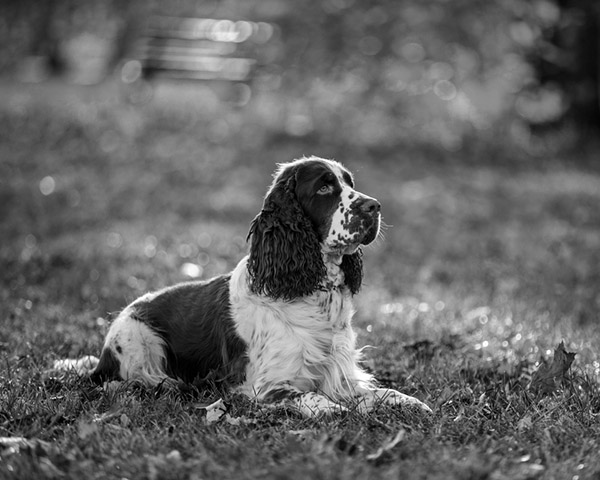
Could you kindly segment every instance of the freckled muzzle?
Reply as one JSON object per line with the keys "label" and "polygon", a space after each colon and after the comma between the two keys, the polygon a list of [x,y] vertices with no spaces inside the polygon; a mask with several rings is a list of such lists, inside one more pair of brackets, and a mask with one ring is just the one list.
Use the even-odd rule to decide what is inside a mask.
{"label": "freckled muzzle", "polygon": [[375,199],[361,194],[355,199],[354,199],[347,210],[343,223],[343,228],[345,235],[339,237],[340,243],[349,246],[368,245],[377,237],[380,226],[380,214],[381,204]]}
{"label": "freckled muzzle", "polygon": [[354,190],[342,195],[342,199],[338,205],[327,228],[329,233],[325,235],[323,245],[326,250],[346,254],[352,254],[361,245],[367,245],[374,241],[379,232],[380,224],[380,213],[381,205],[377,200]]}

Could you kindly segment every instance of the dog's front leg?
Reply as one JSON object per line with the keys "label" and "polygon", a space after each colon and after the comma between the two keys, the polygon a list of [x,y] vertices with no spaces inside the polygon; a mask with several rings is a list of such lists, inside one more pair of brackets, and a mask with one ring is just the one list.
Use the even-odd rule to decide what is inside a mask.
{"label": "dog's front leg", "polygon": [[273,386],[263,395],[258,396],[260,401],[274,405],[283,405],[291,408],[299,412],[304,416],[308,418],[312,418],[324,415],[330,415],[342,413],[348,411],[347,407],[333,401],[324,395],[319,393],[310,391],[306,392],[288,384]]}
{"label": "dog's front leg", "polygon": [[414,397],[404,394],[392,389],[382,388],[374,388],[372,389],[366,389],[362,391],[357,395],[358,407],[360,410],[365,412],[373,410],[377,406],[383,404],[399,406],[401,407],[412,406],[419,408],[420,410],[428,413],[432,413],[431,408],[423,402]]}

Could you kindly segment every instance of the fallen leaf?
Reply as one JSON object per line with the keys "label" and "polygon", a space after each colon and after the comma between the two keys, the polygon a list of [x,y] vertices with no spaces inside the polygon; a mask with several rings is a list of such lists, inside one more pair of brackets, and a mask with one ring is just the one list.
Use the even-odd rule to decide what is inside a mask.
{"label": "fallen leaf", "polygon": [[231,425],[235,425],[236,426],[242,424],[242,418],[240,417],[232,417],[231,415],[227,414],[225,414],[224,419],[225,422]]}
{"label": "fallen leaf", "polygon": [[201,407],[199,408],[206,410],[206,423],[211,424],[219,421],[227,412],[227,408],[222,399],[218,399],[218,400],[207,406]]}
{"label": "fallen leaf", "polygon": [[131,421],[129,417],[124,413],[120,416],[119,420],[122,427],[127,428],[131,423]]}
{"label": "fallen leaf", "polygon": [[451,401],[456,395],[456,389],[449,386],[446,386],[438,396],[435,402],[435,406],[437,410],[443,405]]}
{"label": "fallen leaf", "polygon": [[547,394],[554,392],[561,387],[567,378],[567,374],[576,355],[574,352],[566,352],[563,341],[561,341],[554,351],[554,357],[549,364],[546,360],[534,373],[529,388],[533,391],[538,393]]}
{"label": "fallen leaf", "polygon": [[404,429],[401,429],[393,438],[389,440],[378,449],[375,453],[367,455],[367,460],[373,461],[378,459],[387,452],[388,452],[404,439],[406,432]]}
{"label": "fallen leaf", "polygon": [[526,415],[517,422],[517,429],[521,434],[521,432],[526,431],[532,428],[533,426],[533,420],[531,416],[532,415]]}

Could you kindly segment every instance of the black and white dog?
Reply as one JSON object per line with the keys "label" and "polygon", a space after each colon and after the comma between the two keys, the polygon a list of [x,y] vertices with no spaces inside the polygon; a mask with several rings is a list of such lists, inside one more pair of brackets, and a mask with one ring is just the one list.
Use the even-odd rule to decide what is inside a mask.
{"label": "black and white dog", "polygon": [[249,227],[250,251],[231,273],[205,281],[184,283],[142,296],[125,308],[113,322],[108,332],[99,362],[91,376],[97,382],[113,379],[136,381],[151,387],[175,378],[190,382],[216,371],[221,375],[241,379],[237,389],[249,397],[265,402],[285,402],[308,416],[345,410],[348,402],[366,412],[379,402],[403,405],[415,405],[426,411],[430,408],[417,399],[390,389],[377,388],[374,378],[359,366],[361,354],[355,343],[355,333],[351,326],[352,298],[359,290],[362,280],[361,245],[368,245],[378,236],[380,224],[380,205],[377,200],[355,190],[353,177],[341,164],[334,161],[311,157],[280,165],[260,212]]}

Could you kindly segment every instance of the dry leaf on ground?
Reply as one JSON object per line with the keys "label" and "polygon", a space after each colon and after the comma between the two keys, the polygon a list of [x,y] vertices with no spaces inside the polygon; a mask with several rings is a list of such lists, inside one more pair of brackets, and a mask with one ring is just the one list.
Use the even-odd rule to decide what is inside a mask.
{"label": "dry leaf on ground", "polygon": [[567,374],[576,355],[574,352],[566,352],[563,341],[558,345],[555,349],[554,356],[551,362],[544,362],[534,373],[529,388],[536,393],[549,394],[559,389],[567,378]]}
{"label": "dry leaf on ground", "polygon": [[394,437],[390,439],[385,443],[375,452],[366,456],[367,460],[371,461],[378,460],[383,455],[391,450],[405,438],[406,432],[404,429],[400,429]]}

